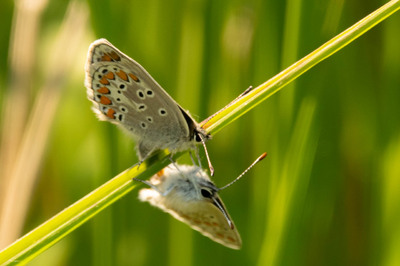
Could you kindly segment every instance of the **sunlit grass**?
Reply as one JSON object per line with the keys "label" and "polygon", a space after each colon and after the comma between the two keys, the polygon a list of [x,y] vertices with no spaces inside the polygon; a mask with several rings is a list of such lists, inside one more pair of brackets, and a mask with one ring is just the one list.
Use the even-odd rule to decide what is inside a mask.
{"label": "sunlit grass", "polygon": [[[243,238],[243,250],[238,252],[228,250],[202,237],[166,215],[137,202],[135,193],[131,193],[59,244],[45,252],[31,263],[95,265],[100,263],[116,265],[203,265],[211,263],[237,265],[288,265],[365,264],[369,262],[386,265],[397,265],[400,260],[397,254],[399,233],[398,219],[400,206],[396,196],[398,169],[399,104],[399,18],[396,14],[323,64],[302,76],[292,88],[288,87],[218,133],[207,145],[216,170],[215,182],[222,185],[229,181],[262,151],[268,151],[269,157],[249,173],[248,177],[221,194]],[[216,111],[250,85],[256,86],[286,67],[378,7],[382,3],[333,1],[320,3],[260,1],[256,3],[220,1],[216,3],[198,1],[178,2],[157,1],[123,4],[105,1],[90,1],[91,21],[96,34],[88,33],[80,45],[81,52],[98,36],[107,38],[142,64],[171,95],[199,121]],[[111,125],[96,121],[90,110],[83,85],[83,52],[69,74],[50,135],[45,139],[49,143],[38,172],[30,172],[36,181],[24,232],[29,231],[137,161],[132,142]],[[65,7],[51,5],[45,8],[39,44],[48,44],[56,35]],[[215,133],[232,121],[223,115],[234,114],[237,107],[249,111],[242,101],[217,118],[221,123],[210,128]],[[40,71],[49,61],[50,55],[35,58]],[[34,87],[40,87],[42,76],[35,71]],[[11,24],[11,12],[2,16],[3,25]],[[0,64],[3,78],[9,70],[4,59]],[[35,89],[30,95],[32,103],[37,98]],[[63,64],[62,52],[54,56]],[[2,51],[7,51],[8,40],[4,40]],[[2,89],[0,97],[8,94]]]}
{"label": "sunlit grass", "polygon": [[400,229],[398,223],[400,216],[400,168],[397,163],[400,162],[400,136],[398,136],[388,143],[388,147],[382,155],[382,173],[381,177],[384,181],[382,184],[382,190],[381,192],[383,196],[382,203],[382,228],[383,238],[382,240],[384,244],[383,249],[384,258],[383,265],[396,265],[400,260],[400,255],[398,251],[400,247]]}

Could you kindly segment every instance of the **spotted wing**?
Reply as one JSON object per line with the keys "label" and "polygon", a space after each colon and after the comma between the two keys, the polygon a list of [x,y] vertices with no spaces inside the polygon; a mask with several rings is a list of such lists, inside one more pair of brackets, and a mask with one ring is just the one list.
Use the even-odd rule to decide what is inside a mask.
{"label": "spotted wing", "polygon": [[94,104],[93,109],[99,118],[116,124],[122,127],[132,134],[146,149],[146,153],[150,152],[156,149],[169,148],[178,142],[182,142],[189,141],[190,132],[188,123],[194,123],[194,121],[186,120],[179,106],[161,87],[150,75],[145,69],[132,59],[125,55],[105,39],[101,39],[94,42],[89,48],[85,83],[87,90],[88,97]]}
{"label": "spotted wing", "polygon": [[228,213],[227,214],[229,218],[232,222],[232,226],[231,228],[226,219],[219,209],[209,202],[198,202],[195,204],[203,205],[205,206],[194,207],[196,211],[185,213],[183,213],[178,210],[174,210],[168,211],[169,213],[182,222],[186,223],[194,229],[213,240],[223,245],[233,249],[240,249],[242,244],[240,236],[233,222]]}
{"label": "spotted wing", "polygon": [[[226,219],[219,209],[209,202],[190,201],[184,202],[180,202],[179,205],[173,204],[173,205],[169,202],[168,197],[164,197],[158,192],[153,189],[142,189],[139,193],[139,199],[148,202],[152,205],[170,214],[175,218],[187,224],[194,229],[216,242],[233,249],[240,249],[242,244],[240,236],[232,220],[232,226],[231,228]],[[230,219],[228,212],[227,214]],[[222,204],[222,201],[219,199]]]}

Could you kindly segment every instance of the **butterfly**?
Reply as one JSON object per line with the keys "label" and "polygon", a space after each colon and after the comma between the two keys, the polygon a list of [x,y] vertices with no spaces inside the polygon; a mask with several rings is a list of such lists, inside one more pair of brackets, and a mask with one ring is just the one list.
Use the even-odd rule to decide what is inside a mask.
{"label": "butterfly", "polygon": [[227,185],[221,188],[217,188],[205,171],[198,166],[194,166],[171,164],[152,177],[149,181],[134,179],[146,184],[151,187],[139,190],[139,200],[148,202],[152,205],[170,214],[175,218],[187,224],[193,229],[198,231],[212,240],[232,249],[240,249],[242,244],[240,236],[224,204],[218,194],[219,191],[231,185],[242,177],[249,169],[266,156],[266,153],[264,153],[237,178]]}
{"label": "butterfly", "polygon": [[105,39],[99,39],[90,45],[87,57],[85,82],[88,97],[93,103],[93,109],[99,119],[111,122],[126,130],[137,141],[136,150],[141,163],[157,150],[168,149],[173,153],[190,149],[195,149],[195,145],[200,143],[204,146],[211,174],[213,174],[213,169],[204,142],[212,137],[209,134],[160,86],[141,65],[123,53]]}

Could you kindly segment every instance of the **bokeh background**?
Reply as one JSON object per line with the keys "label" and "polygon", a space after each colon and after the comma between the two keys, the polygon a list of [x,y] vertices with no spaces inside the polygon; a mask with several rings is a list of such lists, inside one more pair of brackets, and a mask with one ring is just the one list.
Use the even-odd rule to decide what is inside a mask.
{"label": "bokeh background", "polygon": [[[136,189],[33,260],[31,265],[400,265],[400,14],[395,14],[384,22],[327,60],[318,65],[260,105],[216,134],[207,146],[216,171],[214,181],[219,187],[231,181],[261,153],[267,151],[269,157],[251,170],[244,179],[220,193],[243,239],[243,248],[239,251],[231,250],[211,241],[148,204],[138,202]],[[133,141],[112,124],[97,121],[91,110],[84,85],[84,64],[89,43],[99,38],[106,38],[124,52],[142,64],[163,87],[199,121],[216,112],[250,85],[257,86],[373,11],[386,2],[377,0],[329,1],[303,0],[234,1],[224,0],[171,0],[130,1],[92,0],[87,1],[7,0],[0,3],[0,127],[0,243],[1,248],[34,228],[125,169],[137,162]]]}

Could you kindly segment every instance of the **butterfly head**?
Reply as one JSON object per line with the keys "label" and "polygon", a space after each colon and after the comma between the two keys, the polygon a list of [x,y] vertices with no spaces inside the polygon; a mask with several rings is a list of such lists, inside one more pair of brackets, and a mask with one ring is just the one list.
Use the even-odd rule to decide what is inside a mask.
{"label": "butterfly head", "polygon": [[195,129],[194,132],[193,138],[196,143],[202,143],[202,141],[206,141],[210,139],[211,139],[211,135],[204,130],[203,128],[199,127]]}
{"label": "butterfly head", "polygon": [[231,229],[234,229],[234,225],[225,208],[224,205],[221,200],[217,193],[219,189],[211,182],[207,180],[207,183],[200,184],[199,190],[200,196],[201,194],[201,199],[210,203],[215,206],[219,210],[226,220],[228,224]]}

